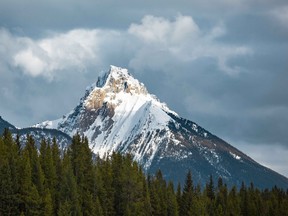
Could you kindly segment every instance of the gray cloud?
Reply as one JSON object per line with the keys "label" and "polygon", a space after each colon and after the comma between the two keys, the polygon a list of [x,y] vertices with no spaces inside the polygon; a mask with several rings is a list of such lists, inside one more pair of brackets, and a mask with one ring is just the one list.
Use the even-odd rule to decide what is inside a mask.
{"label": "gray cloud", "polygon": [[64,1],[53,1],[41,2],[34,0],[25,1],[3,0],[0,4],[0,66],[0,112],[3,117],[18,126],[27,126],[48,119],[54,119],[70,111],[76,104],[84,93],[85,87],[95,81],[100,71],[108,68],[110,64],[126,67],[146,85],[148,89],[182,116],[198,123],[242,150],[260,162],[287,175],[288,171],[283,165],[288,162],[280,159],[288,148],[287,122],[288,106],[288,94],[286,90],[288,81],[288,51],[287,0],[242,0],[190,1],[182,0],[178,1],[162,0],[155,2],[125,0],[120,2],[111,0],[101,1],[88,0],[83,3],[73,0],[68,3]]}

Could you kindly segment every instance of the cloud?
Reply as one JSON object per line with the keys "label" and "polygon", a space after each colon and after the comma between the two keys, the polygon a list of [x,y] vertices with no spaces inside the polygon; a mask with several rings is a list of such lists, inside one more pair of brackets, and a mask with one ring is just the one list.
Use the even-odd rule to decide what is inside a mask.
{"label": "cloud", "polygon": [[283,24],[283,26],[288,28],[288,5],[287,5],[283,7],[276,8],[270,11],[270,13],[272,16],[273,17],[279,21],[282,26]]}
{"label": "cloud", "polygon": [[15,64],[17,66],[19,66],[23,68],[25,73],[27,73],[33,76],[39,76],[48,66],[48,65],[31,51],[31,49],[27,49],[29,50],[22,51],[16,54],[15,58],[14,56]]}
{"label": "cloud", "polygon": [[10,50],[9,64],[19,69],[25,74],[34,77],[43,77],[50,81],[68,71],[81,72],[85,72],[89,66],[116,64],[118,59],[125,54],[125,58],[129,60],[129,66],[138,70],[143,70],[148,67],[153,69],[164,68],[171,63],[192,62],[207,57],[216,59],[218,63],[218,67],[227,74],[233,75],[239,73],[242,69],[236,65],[235,67],[228,64],[229,59],[239,56],[248,55],[252,52],[250,47],[227,44],[218,42],[219,38],[227,33],[223,23],[219,23],[210,30],[206,32],[202,31],[200,27],[191,16],[184,16],[180,15],[176,16],[174,20],[148,15],[143,17],[140,24],[132,23],[129,28],[123,31],[118,30],[100,29],[76,29],[62,33],[51,33],[44,38],[40,39],[34,39],[26,37],[13,36],[8,32],[2,29],[0,37],[8,40],[10,44],[14,43],[12,50],[10,45],[4,47]]}
{"label": "cloud", "polygon": [[200,30],[198,26],[190,16],[180,16],[182,15],[177,16],[175,21],[170,21],[162,17],[158,17],[147,15],[142,19],[141,24],[131,24],[128,30],[129,33],[136,36],[140,38],[147,43],[176,44],[180,42],[180,41],[189,37],[197,36]]}
{"label": "cloud", "polygon": [[159,69],[161,66],[160,61],[165,68],[171,61],[184,62],[195,61],[202,58],[215,58],[218,62],[218,67],[224,72],[230,75],[234,75],[241,72],[242,68],[235,66],[230,66],[228,63],[229,59],[239,56],[251,55],[252,51],[251,48],[244,46],[238,46],[229,44],[225,44],[218,41],[220,37],[226,34],[226,30],[223,23],[220,23],[207,32],[201,30],[192,17],[179,15],[174,21],[171,21],[162,17],[146,16],[143,18],[140,24],[131,24],[128,30],[129,33],[139,39],[140,43],[144,43],[130,62],[130,66],[134,68],[142,68]]}
{"label": "cloud", "polygon": [[53,79],[57,72],[68,69],[80,71],[85,71],[85,67],[91,63],[96,64],[100,61],[98,46],[98,43],[101,38],[101,31],[99,30],[76,29],[62,34],[56,34],[50,37],[39,40],[35,40],[24,38],[19,38],[19,40],[25,41],[26,48],[20,51],[14,55],[14,65],[22,69],[24,73],[35,77],[38,76],[43,76],[49,79]]}

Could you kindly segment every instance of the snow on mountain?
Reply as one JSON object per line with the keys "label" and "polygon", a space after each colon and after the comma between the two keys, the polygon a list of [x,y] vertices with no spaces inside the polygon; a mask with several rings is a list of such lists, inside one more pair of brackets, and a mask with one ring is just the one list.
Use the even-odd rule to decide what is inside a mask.
{"label": "snow on mountain", "polygon": [[74,110],[61,118],[53,121],[47,121],[34,125],[35,128],[44,128],[57,129],[71,136],[77,133],[87,136],[92,151],[102,157],[116,151],[132,154],[135,160],[141,164],[146,172],[154,172],[160,168],[167,179],[183,182],[188,169],[192,170],[194,181],[204,185],[211,173],[215,178],[221,176],[229,184],[240,185],[242,181],[253,182],[261,187],[273,186],[272,182],[288,186],[288,179],[260,165],[238,150],[193,122],[182,118],[158,100],[156,96],[149,94],[144,85],[128,73],[127,69],[111,66],[110,70],[99,77],[96,82],[87,88],[84,96]]}
{"label": "snow on mountain", "polygon": [[31,135],[34,139],[37,147],[40,148],[41,141],[44,139],[52,143],[53,138],[55,138],[58,145],[60,149],[64,150],[71,142],[71,137],[65,133],[62,132],[58,130],[53,129],[39,128],[31,127],[33,128],[27,127],[29,128],[18,128],[13,125],[5,120],[0,116],[0,134],[2,134],[3,133],[5,128],[9,129],[9,130],[12,134],[13,138],[17,139],[16,138],[16,136],[19,135],[19,139],[22,146],[24,146],[27,140],[27,134]]}
{"label": "snow on mountain", "polygon": [[[71,112],[62,118],[54,121],[46,121],[40,124],[35,125],[35,127],[58,129],[72,136],[77,132],[82,133],[86,136],[90,142],[90,146],[94,153],[99,154],[102,158],[105,154],[120,150],[132,153],[137,161],[142,162],[146,168],[149,166],[158,148],[158,143],[165,139],[173,139],[172,134],[168,134],[169,129],[168,124],[171,118],[167,113],[177,114],[170,110],[165,104],[160,102],[154,95],[149,94],[144,85],[130,75],[127,70],[112,65],[109,72],[98,78],[97,82],[86,89],[86,94],[81,100],[79,105]],[[164,131],[169,136],[154,136],[157,131]],[[151,139],[147,142],[147,136],[153,137],[156,139]]]}

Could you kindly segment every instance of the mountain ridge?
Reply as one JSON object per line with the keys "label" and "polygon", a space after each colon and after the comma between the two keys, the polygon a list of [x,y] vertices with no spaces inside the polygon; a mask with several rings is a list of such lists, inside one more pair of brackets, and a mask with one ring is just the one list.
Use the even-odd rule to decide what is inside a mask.
{"label": "mountain ridge", "polygon": [[91,86],[87,87],[84,95],[77,106],[70,112],[59,119],[52,121],[46,121],[33,126],[40,128],[55,128],[71,136],[77,132],[87,136],[92,151],[102,157],[109,155],[114,151],[132,154],[134,159],[141,164],[147,173],[155,173],[158,169],[162,169],[165,179],[183,183],[187,171],[192,170],[194,181],[204,185],[212,174],[215,178],[222,177],[228,184],[240,186],[243,181],[247,183],[253,182],[257,187],[272,187],[274,184],[288,188],[288,179],[281,175],[259,164],[245,154],[192,121],[182,118],[175,112],[171,110],[154,95],[149,94],[145,86],[131,75],[127,69],[111,66],[109,71],[98,78]]}

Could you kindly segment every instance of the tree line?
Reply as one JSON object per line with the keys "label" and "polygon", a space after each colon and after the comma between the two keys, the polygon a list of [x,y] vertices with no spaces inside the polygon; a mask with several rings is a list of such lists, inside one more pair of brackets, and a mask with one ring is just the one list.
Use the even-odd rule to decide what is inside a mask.
{"label": "tree line", "polygon": [[133,215],[137,216],[160,215],[176,216],[195,215],[273,215],[288,215],[288,191],[275,187],[271,189],[260,190],[254,187],[252,182],[248,187],[243,183],[239,191],[236,187],[228,188],[220,177],[215,184],[212,175],[204,188],[193,184],[192,173],[188,172],[183,187],[179,183],[175,189],[174,184],[165,180],[160,170],[153,175],[146,175],[141,168],[133,159],[131,155],[122,155],[115,152],[103,159],[93,157],[86,138],[78,134],[73,137],[71,145],[64,152],[60,152],[55,139],[50,142],[46,140],[42,140],[40,148],[36,148],[35,142],[32,136],[27,135],[27,142],[22,148],[18,137],[14,140],[10,132],[6,129],[0,139],[0,215],[66,215],[85,215],[110,216]]}

